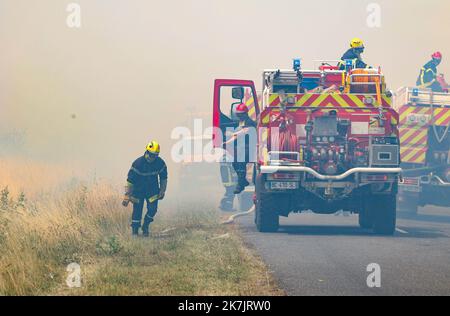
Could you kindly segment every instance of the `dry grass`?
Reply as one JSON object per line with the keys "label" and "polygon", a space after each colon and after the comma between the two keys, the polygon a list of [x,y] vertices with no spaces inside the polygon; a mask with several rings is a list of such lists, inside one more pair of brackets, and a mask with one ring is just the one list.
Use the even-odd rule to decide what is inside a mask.
{"label": "dry grass", "polygon": [[[0,168],[0,178],[4,179],[3,174],[9,174],[8,185],[25,192],[25,199],[19,198],[20,194],[9,194],[5,200],[5,192],[0,207],[0,295],[222,295],[277,295],[282,293],[277,290],[264,265],[245,247],[232,226],[225,227],[220,225],[220,215],[210,208],[198,205],[180,211],[162,208],[157,220],[152,227],[153,239],[130,238],[129,220],[130,209],[124,209],[120,204],[120,191],[106,183],[98,183],[87,186],[79,185],[62,193],[38,194],[39,198],[28,198],[27,185],[33,193],[34,181],[17,184],[13,173]],[[35,171],[29,164],[27,175],[41,180],[41,191],[61,182],[61,178],[53,178],[39,165]],[[66,286],[67,265],[74,262],[81,265],[82,288],[71,289]],[[214,238],[223,234],[224,238]]]}
{"label": "dry grass", "polygon": [[22,158],[0,158],[0,188],[4,188],[7,186],[12,195],[17,195],[24,191],[26,191],[28,197],[35,199],[39,199],[43,196],[48,196],[58,192],[62,185],[66,187],[71,184],[75,185],[77,177],[73,167],[65,165],[50,165],[46,163],[33,161]]}

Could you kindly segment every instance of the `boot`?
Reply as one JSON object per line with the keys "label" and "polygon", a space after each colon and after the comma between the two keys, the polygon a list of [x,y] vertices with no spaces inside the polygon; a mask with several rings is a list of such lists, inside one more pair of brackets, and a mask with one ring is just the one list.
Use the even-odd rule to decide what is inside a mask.
{"label": "boot", "polygon": [[139,228],[140,227],[132,227],[132,236],[138,236]]}
{"label": "boot", "polygon": [[143,233],[143,237],[148,237],[150,236],[150,232],[149,225],[145,226],[143,226],[142,229]]}
{"label": "boot", "polygon": [[225,198],[224,197],[221,201],[219,209],[220,207],[220,211],[221,210],[225,212],[229,212],[233,211],[233,203],[234,197],[233,195],[233,199],[227,198],[229,197]]}
{"label": "boot", "polygon": [[243,190],[244,192],[245,187],[240,184],[238,184],[235,189],[234,194],[237,195],[241,193]]}

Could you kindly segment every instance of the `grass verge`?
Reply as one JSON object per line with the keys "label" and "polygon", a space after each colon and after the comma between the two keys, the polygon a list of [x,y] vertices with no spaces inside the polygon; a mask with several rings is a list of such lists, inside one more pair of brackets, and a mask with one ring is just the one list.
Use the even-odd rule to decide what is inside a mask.
{"label": "grass verge", "polygon": [[[106,184],[97,184],[89,187],[83,186],[72,188],[59,196],[32,201],[27,200],[25,192],[12,198],[8,190],[2,189],[0,208],[0,295],[281,295],[263,263],[252,251],[245,247],[235,227],[220,225],[221,215],[211,207],[200,205],[192,205],[180,210],[164,209],[164,203],[152,228],[152,239],[131,238],[129,224],[130,208],[124,209],[120,204],[120,196],[114,188]],[[70,287],[66,284],[70,274],[66,268],[72,263],[80,264],[81,287]]]}

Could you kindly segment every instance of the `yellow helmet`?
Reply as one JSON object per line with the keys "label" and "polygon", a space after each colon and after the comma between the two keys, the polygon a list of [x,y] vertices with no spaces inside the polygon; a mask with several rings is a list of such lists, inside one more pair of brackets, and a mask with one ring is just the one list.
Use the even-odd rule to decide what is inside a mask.
{"label": "yellow helmet", "polygon": [[360,48],[364,47],[364,45],[363,41],[359,38],[354,38],[352,39],[350,44],[351,48]]}
{"label": "yellow helmet", "polygon": [[159,155],[160,153],[160,147],[159,143],[155,141],[151,141],[147,146],[146,148],[146,152],[147,152],[154,155]]}

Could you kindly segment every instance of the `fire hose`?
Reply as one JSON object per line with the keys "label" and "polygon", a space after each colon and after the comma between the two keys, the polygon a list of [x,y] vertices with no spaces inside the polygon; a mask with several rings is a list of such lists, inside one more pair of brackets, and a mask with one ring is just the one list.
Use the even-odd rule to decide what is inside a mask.
{"label": "fire hose", "polygon": [[[293,152],[298,150],[297,141],[297,136],[293,133],[291,131],[289,127],[290,123],[288,118],[285,113],[281,113],[274,121],[279,121],[279,125],[280,133],[270,136],[270,139],[276,144],[278,144],[278,150],[280,151]],[[271,149],[274,150],[273,145]]]}
{"label": "fire hose", "polygon": [[241,217],[248,215],[249,215],[255,211],[255,206],[252,206],[249,210],[245,212],[241,212],[233,215],[229,217],[226,221],[225,221],[221,223],[225,225],[234,223],[235,219]]}
{"label": "fire hose", "polygon": [[280,150],[282,151],[286,151],[290,152],[298,150],[297,149],[297,139],[296,135],[292,134],[290,130],[288,128],[287,130],[282,132],[279,134],[280,142]]}

